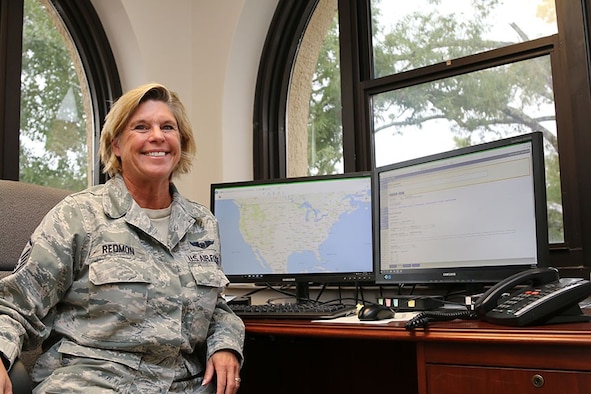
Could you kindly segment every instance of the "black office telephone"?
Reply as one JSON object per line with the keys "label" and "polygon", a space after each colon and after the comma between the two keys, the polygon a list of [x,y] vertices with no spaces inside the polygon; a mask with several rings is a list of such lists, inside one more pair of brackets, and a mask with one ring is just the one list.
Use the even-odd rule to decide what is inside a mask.
{"label": "black office telephone", "polygon": [[584,315],[579,306],[579,302],[591,295],[591,282],[580,278],[560,278],[558,272],[555,268],[534,268],[511,276],[493,286],[478,299],[473,306],[473,310],[459,311],[424,311],[407,322],[406,328],[410,330],[425,325],[430,321],[441,321],[459,319],[479,319],[497,324],[513,326],[589,321],[589,316]]}
{"label": "black office telephone", "polygon": [[578,303],[591,295],[591,282],[578,278],[560,278],[557,270],[553,268],[534,268],[511,276],[492,287],[479,298],[474,305],[474,310],[480,319],[497,324],[516,326],[584,321],[588,321],[588,317],[583,314]]}

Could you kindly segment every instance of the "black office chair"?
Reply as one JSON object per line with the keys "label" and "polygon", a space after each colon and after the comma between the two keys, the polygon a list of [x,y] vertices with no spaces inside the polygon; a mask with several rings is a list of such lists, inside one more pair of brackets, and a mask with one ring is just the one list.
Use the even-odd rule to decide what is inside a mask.
{"label": "black office chair", "polygon": [[32,393],[33,385],[31,378],[27,369],[22,361],[17,359],[12,367],[9,372],[9,377],[12,383],[13,389],[13,394],[28,394]]}
{"label": "black office chair", "polygon": [[[47,212],[67,195],[69,191],[14,181],[0,180],[0,278],[10,274],[16,265],[20,255],[30,236]],[[31,393],[33,385],[29,373],[41,349],[35,349],[21,354],[21,358],[16,361],[9,372],[9,376],[13,385],[13,392],[17,394]]]}

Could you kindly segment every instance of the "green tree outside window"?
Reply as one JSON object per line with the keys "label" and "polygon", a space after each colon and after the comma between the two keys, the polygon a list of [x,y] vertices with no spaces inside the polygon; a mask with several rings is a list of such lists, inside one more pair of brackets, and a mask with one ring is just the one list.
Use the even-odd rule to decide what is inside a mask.
{"label": "green tree outside window", "polygon": [[[549,233],[550,243],[564,242],[558,149],[550,57],[546,55],[406,87],[371,96],[371,111],[374,140],[374,165],[379,166],[416,157],[532,131],[543,131],[545,138],[545,151]],[[556,17],[553,0],[539,0],[534,11],[520,16],[517,22],[498,23],[495,7],[523,5],[526,1],[478,0],[446,1],[442,0],[422,0],[423,7],[412,1],[404,5],[405,15],[397,5],[398,18],[395,22],[381,14],[391,2],[372,0],[373,56],[374,78],[405,72],[519,43],[556,33]],[[342,139],[340,83],[338,25],[336,20],[327,33],[312,83],[308,132],[308,166],[310,175],[342,172]],[[522,23],[536,24],[533,32]],[[511,34],[506,40],[504,33]]]}
{"label": "green tree outside window", "polygon": [[92,167],[91,140],[88,124],[90,105],[83,99],[88,89],[82,68],[71,40],[51,3],[45,0],[25,0],[23,37],[21,84],[20,159],[19,177],[20,181],[67,189],[74,191],[86,188],[91,178],[89,172]]}

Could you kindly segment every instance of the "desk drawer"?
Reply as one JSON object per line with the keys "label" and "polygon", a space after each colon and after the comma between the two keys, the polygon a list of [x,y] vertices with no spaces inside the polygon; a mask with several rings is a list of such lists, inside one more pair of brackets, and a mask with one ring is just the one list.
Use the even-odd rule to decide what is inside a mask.
{"label": "desk drawer", "polygon": [[587,372],[533,369],[518,369],[432,364],[426,364],[426,386],[428,394],[451,394],[468,393],[491,394],[505,393],[536,394],[551,394],[562,393],[577,394],[588,393],[591,386],[591,373]]}

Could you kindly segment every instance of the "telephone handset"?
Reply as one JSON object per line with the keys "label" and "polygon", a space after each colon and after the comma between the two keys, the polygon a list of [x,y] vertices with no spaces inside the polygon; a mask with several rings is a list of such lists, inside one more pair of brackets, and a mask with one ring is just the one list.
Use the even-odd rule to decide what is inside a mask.
{"label": "telephone handset", "polygon": [[513,275],[499,282],[486,291],[474,304],[474,309],[480,314],[488,312],[496,306],[498,300],[501,296],[519,285],[524,285],[529,284],[534,286],[538,286],[547,283],[554,282],[559,280],[559,272],[554,268],[536,268],[524,271],[523,271]]}
{"label": "telephone handset", "polygon": [[480,319],[494,323],[515,326],[523,326],[533,324],[585,321],[589,320],[580,310],[578,303],[591,294],[591,282],[577,278],[560,278],[558,272],[555,268],[534,268],[511,276],[492,287],[481,296],[474,305],[474,310]]}

